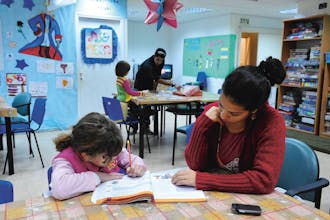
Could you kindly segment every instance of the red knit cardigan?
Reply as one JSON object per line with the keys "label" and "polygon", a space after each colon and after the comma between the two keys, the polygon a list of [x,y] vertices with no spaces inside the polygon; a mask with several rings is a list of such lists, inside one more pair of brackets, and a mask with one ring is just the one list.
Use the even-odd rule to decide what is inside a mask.
{"label": "red knit cardigan", "polygon": [[227,174],[211,173],[207,170],[214,170],[218,165],[216,159],[217,140],[219,132],[220,125],[209,119],[204,113],[213,106],[218,106],[218,102],[209,104],[205,107],[205,111],[197,118],[191,137],[191,139],[185,151],[186,162],[191,169],[196,171],[196,188],[203,190],[212,190],[232,192],[260,194],[272,192],[278,181],[284,157],[286,129],[283,117],[279,114],[277,110],[272,107],[267,103],[263,108],[258,110],[256,119],[248,125],[247,133],[242,153],[241,153],[239,166],[240,172],[236,174]]}

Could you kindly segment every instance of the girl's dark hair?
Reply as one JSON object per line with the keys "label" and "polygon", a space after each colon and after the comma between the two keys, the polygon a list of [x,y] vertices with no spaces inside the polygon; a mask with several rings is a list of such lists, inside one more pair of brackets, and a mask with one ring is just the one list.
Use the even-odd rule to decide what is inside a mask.
{"label": "girl's dark hair", "polygon": [[123,76],[127,75],[128,71],[129,73],[130,68],[130,64],[128,62],[124,61],[120,61],[116,64],[115,69],[116,76],[124,77]]}
{"label": "girl's dark hair", "polygon": [[222,93],[226,96],[230,98],[233,102],[243,107],[247,110],[252,111],[259,108],[267,102],[270,94],[271,88],[274,84],[279,84],[285,79],[286,73],[281,61],[275,58],[269,57],[265,61],[261,61],[260,66],[242,66],[237,68],[228,75],[225,80],[222,86]]}
{"label": "girl's dark hair", "polygon": [[95,156],[101,153],[106,153],[108,157],[113,157],[121,152],[123,144],[123,140],[121,132],[116,123],[110,120],[105,116],[99,113],[93,112],[88,114],[79,120],[77,124],[73,126],[71,134],[63,134],[54,139],[57,151],[61,151],[70,146],[72,147],[74,151],[80,153],[84,152],[91,156]]}

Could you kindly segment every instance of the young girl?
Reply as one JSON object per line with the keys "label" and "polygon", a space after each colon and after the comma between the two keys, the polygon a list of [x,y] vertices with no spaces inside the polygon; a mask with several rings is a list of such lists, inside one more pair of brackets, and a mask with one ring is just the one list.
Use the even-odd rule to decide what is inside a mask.
{"label": "young girl", "polygon": [[132,166],[130,166],[129,154],[126,150],[122,148],[123,144],[123,140],[121,132],[117,125],[104,116],[98,113],[89,113],[80,120],[73,128],[71,133],[58,136],[54,141],[56,148],[60,153],[52,160],[52,175],[50,187],[51,187],[51,195],[57,199],[61,200],[77,196],[85,192],[93,191],[98,184],[109,180],[122,178],[125,173],[132,177],[142,176],[145,172],[146,168],[142,159],[135,155],[131,155]]}
{"label": "young girl", "polygon": [[[131,88],[130,82],[129,81],[126,77],[130,69],[130,64],[125,61],[119,61],[116,65],[115,70],[117,78],[116,82],[117,92],[118,93],[117,98],[121,103],[128,103],[129,113],[133,118],[138,118],[138,107],[135,103],[131,101],[133,95],[134,96],[143,96],[146,92],[147,94],[147,90],[143,91],[137,91]],[[137,123],[133,128],[133,133],[136,133],[138,128]],[[144,114],[151,114],[150,110],[145,110]]]}

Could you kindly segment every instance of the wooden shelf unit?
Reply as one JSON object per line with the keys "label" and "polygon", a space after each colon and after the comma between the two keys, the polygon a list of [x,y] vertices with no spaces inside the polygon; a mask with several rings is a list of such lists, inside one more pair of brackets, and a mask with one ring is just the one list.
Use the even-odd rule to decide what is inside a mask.
{"label": "wooden shelf unit", "polygon": [[[319,135],[325,137],[329,137],[330,139],[330,120],[328,117],[330,117],[330,63],[326,63],[325,66],[324,76],[323,87],[322,100],[321,105],[320,124]],[[326,114],[328,113],[327,119],[326,121]]]}
{"label": "wooden shelf unit", "polygon": [[[322,89],[323,85],[324,69],[325,64],[324,59],[324,53],[330,50],[330,15],[320,15],[311,17],[283,20],[283,29],[282,52],[281,60],[287,69],[287,79],[282,83],[284,84],[278,86],[277,107],[282,113],[285,116],[287,128],[297,131],[318,135],[320,131],[319,128],[320,122],[322,94],[324,92]],[[311,24],[313,23],[317,25],[321,31],[317,31],[318,35],[314,36],[306,34],[304,38],[300,36],[289,38],[288,37],[292,32],[294,26]],[[299,71],[303,72],[307,67],[314,68],[315,76],[314,74],[315,79],[317,74],[317,83],[311,84],[306,84],[310,81],[304,75],[299,73]],[[319,65],[315,65],[315,59],[309,59],[311,48],[316,46],[320,46],[320,54]],[[297,64],[296,65],[294,60],[305,50],[308,49],[306,62],[301,62],[305,65]],[[290,50],[295,50],[292,54],[299,54],[294,56],[295,59],[290,58]],[[310,112],[304,110],[305,107],[312,110]],[[310,97],[314,97],[314,92],[316,95],[316,99]],[[300,68],[304,70],[292,70]],[[296,105],[289,106],[293,103],[296,103]],[[307,100],[303,104],[303,100]],[[286,112],[282,110],[286,108]],[[307,115],[303,115],[304,113],[308,113]],[[288,67],[290,63],[292,66]],[[289,62],[289,57],[291,61]],[[309,113],[314,112],[313,114]]]}

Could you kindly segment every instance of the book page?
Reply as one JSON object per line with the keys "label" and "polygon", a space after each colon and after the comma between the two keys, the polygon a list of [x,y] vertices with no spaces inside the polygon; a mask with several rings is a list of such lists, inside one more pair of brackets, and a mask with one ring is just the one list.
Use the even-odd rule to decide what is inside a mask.
{"label": "book page", "polygon": [[132,202],[142,200],[150,200],[152,196],[152,191],[150,179],[150,172],[148,171],[141,177],[130,177],[126,175],[121,179],[111,180],[103,183],[97,186],[92,195],[91,201],[94,203],[99,204],[106,202],[110,204],[116,204]]}
{"label": "book page", "polygon": [[184,168],[174,169],[165,171],[157,172],[151,174],[152,189],[154,196],[155,202],[197,202],[206,201],[207,199],[203,191],[201,190],[196,190],[195,187],[185,186],[177,186],[171,183],[171,179],[174,174]]}

